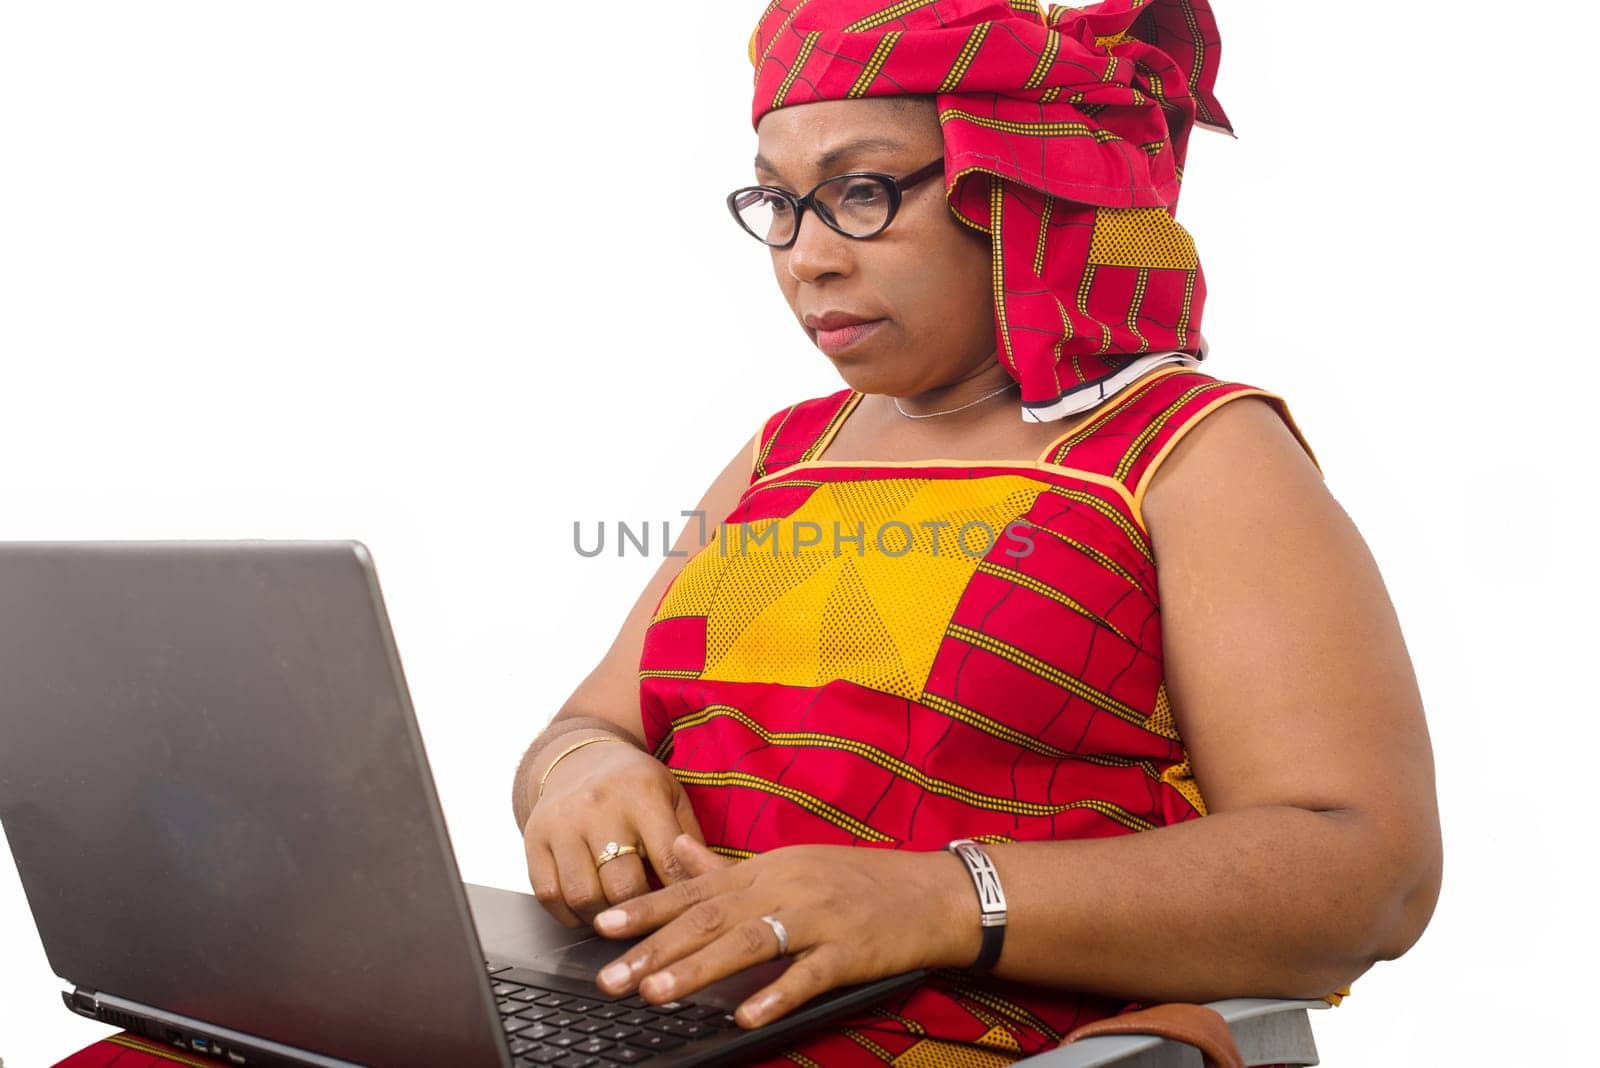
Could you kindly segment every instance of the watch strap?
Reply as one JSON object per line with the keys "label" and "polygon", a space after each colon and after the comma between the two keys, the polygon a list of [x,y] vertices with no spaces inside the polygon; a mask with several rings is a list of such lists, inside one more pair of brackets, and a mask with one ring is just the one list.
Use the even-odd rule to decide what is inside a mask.
{"label": "watch strap", "polygon": [[969,970],[983,972],[992,969],[1000,957],[1007,920],[1007,908],[1005,896],[992,860],[980,844],[971,839],[958,839],[949,843],[945,849],[957,856],[966,865],[979,899],[982,936],[979,956]]}

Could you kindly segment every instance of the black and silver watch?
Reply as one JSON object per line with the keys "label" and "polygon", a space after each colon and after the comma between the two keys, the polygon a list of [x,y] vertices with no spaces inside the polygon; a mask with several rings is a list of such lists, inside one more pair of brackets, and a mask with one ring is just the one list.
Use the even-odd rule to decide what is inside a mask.
{"label": "black and silver watch", "polygon": [[985,850],[973,839],[956,839],[945,848],[960,858],[966,865],[978,895],[981,913],[982,941],[979,956],[969,970],[981,972],[990,970],[997,962],[1001,954],[1007,917],[1006,900],[993,862]]}

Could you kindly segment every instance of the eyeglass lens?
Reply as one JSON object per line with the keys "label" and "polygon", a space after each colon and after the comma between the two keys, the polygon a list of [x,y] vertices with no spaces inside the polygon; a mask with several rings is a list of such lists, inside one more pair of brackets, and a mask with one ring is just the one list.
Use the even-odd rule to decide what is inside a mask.
{"label": "eyeglass lens", "polygon": [[[892,196],[882,181],[874,178],[845,175],[822,183],[813,193],[813,204],[826,221],[854,238],[870,236],[887,225]],[[787,243],[795,234],[796,214],[787,199],[765,190],[750,187],[735,196],[735,207],[744,226],[759,239],[769,244],[781,245]]]}

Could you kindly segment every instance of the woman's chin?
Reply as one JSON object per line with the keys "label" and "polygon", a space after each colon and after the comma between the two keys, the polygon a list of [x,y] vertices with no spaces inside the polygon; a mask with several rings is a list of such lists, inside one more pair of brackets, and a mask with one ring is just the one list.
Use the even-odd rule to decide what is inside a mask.
{"label": "woman's chin", "polygon": [[873,361],[857,356],[828,357],[840,377],[849,388],[862,394],[887,393],[894,392],[894,384],[881,366],[874,366]]}

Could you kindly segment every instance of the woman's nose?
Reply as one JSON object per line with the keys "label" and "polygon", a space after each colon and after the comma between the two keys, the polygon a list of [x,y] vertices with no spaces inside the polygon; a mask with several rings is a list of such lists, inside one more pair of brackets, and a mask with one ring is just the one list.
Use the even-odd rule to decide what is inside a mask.
{"label": "woman's nose", "polygon": [[829,274],[842,274],[848,272],[852,259],[851,240],[828,227],[817,215],[816,210],[808,210],[800,216],[798,229],[794,242],[787,250],[787,270],[796,281],[811,282]]}

